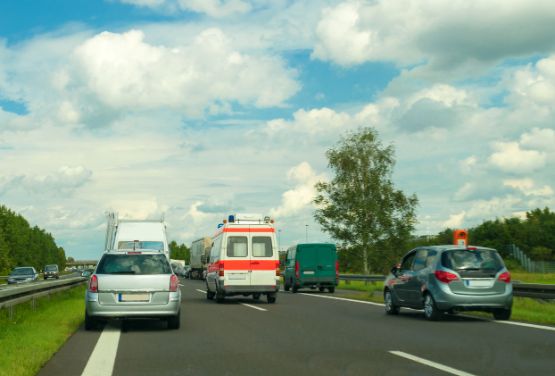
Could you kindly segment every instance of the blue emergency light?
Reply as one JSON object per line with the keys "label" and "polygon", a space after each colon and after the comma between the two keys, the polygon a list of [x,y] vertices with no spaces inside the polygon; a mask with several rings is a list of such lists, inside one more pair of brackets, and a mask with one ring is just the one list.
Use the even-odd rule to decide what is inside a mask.
{"label": "blue emergency light", "polygon": [[233,215],[229,215],[228,218],[229,223],[231,223],[235,222],[235,216]]}

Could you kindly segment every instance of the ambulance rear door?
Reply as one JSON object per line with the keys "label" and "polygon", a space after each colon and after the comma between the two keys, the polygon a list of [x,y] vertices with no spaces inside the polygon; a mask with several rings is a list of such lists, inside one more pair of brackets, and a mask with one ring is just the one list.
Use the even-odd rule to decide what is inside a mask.
{"label": "ambulance rear door", "polygon": [[264,226],[250,225],[251,250],[250,254],[251,286],[276,286],[276,268],[279,264],[274,231],[273,227]]}
{"label": "ambulance rear door", "polygon": [[225,260],[223,261],[225,273],[224,286],[243,286],[247,287],[251,285],[249,246],[249,237],[248,228],[243,231],[240,229],[230,226],[224,229],[225,238]]}

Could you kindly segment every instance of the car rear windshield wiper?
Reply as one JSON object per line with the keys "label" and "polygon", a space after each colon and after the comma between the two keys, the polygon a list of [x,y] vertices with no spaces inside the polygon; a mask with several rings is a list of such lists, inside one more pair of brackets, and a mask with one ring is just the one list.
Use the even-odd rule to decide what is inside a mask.
{"label": "car rear windshield wiper", "polygon": [[482,269],[480,268],[457,268],[457,270],[466,271],[477,271]]}
{"label": "car rear windshield wiper", "polygon": [[112,272],[108,274],[136,274],[136,272],[134,271],[118,271],[116,272]]}

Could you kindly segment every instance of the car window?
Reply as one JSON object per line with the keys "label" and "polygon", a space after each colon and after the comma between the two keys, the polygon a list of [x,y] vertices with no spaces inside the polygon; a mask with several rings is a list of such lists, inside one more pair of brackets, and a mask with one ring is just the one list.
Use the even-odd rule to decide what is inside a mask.
{"label": "car window", "polygon": [[214,241],[211,248],[210,253],[210,263],[213,263],[219,260],[219,255],[222,242],[222,236],[218,236]]}
{"label": "car window", "polygon": [[252,255],[255,257],[269,257],[273,256],[272,241],[271,237],[265,236],[256,236],[252,238]]}
{"label": "car window", "polygon": [[414,271],[419,271],[425,268],[426,264],[427,250],[417,250],[412,267],[413,272]]}
{"label": "car window", "polygon": [[17,268],[12,271],[12,275],[23,275],[34,274],[34,272],[33,268]]}
{"label": "car window", "polygon": [[437,251],[433,250],[428,250],[426,259],[425,266],[428,267],[433,265],[436,259],[437,253]]}
{"label": "car window", "polygon": [[104,255],[99,264],[96,271],[97,274],[133,274],[137,275],[160,274],[170,274],[173,272],[165,255],[161,254],[117,255],[111,254],[109,255]]}
{"label": "car window", "polygon": [[157,250],[161,251],[164,250],[164,243],[161,241],[118,241],[118,249],[134,249],[132,250],[140,249],[144,249]]}
{"label": "car window", "polygon": [[57,271],[58,269],[59,268],[55,265],[48,265],[45,267],[45,271]]}
{"label": "car window", "polygon": [[246,257],[248,252],[247,243],[247,236],[229,236],[227,243],[227,257]]}
{"label": "car window", "polygon": [[450,250],[443,253],[441,260],[444,267],[455,270],[468,270],[495,271],[500,270],[503,266],[502,260],[496,251],[490,250],[473,250],[462,249],[458,250]]}
{"label": "car window", "polygon": [[414,259],[416,254],[417,253],[413,252],[403,258],[400,269],[403,270],[410,270]]}

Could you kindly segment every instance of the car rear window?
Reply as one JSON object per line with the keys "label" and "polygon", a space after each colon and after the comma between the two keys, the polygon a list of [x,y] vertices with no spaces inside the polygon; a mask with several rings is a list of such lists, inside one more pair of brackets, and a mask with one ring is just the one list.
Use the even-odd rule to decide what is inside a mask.
{"label": "car rear window", "polygon": [[58,269],[59,268],[55,265],[48,265],[45,267],[45,271],[57,271]]}
{"label": "car rear window", "polygon": [[269,257],[273,256],[272,241],[271,237],[261,236],[256,236],[252,238],[252,253],[254,257]]}
{"label": "car rear window", "polygon": [[497,271],[504,267],[501,259],[497,252],[492,250],[472,250],[462,249],[460,250],[450,250],[443,253],[441,258],[443,267],[455,270],[480,271]]}
{"label": "car rear window", "polygon": [[98,274],[133,274],[137,275],[160,274],[170,274],[172,273],[170,265],[165,255],[161,254],[142,254],[134,255],[126,254],[118,255],[114,254],[104,255],[104,256],[99,263],[96,272]]}
{"label": "car rear window", "polygon": [[143,249],[156,250],[160,251],[164,250],[164,243],[161,241],[118,241],[118,249],[130,249],[134,250]]}
{"label": "car rear window", "polygon": [[237,236],[232,236],[228,237],[227,248],[227,257],[247,257],[247,237]]}

